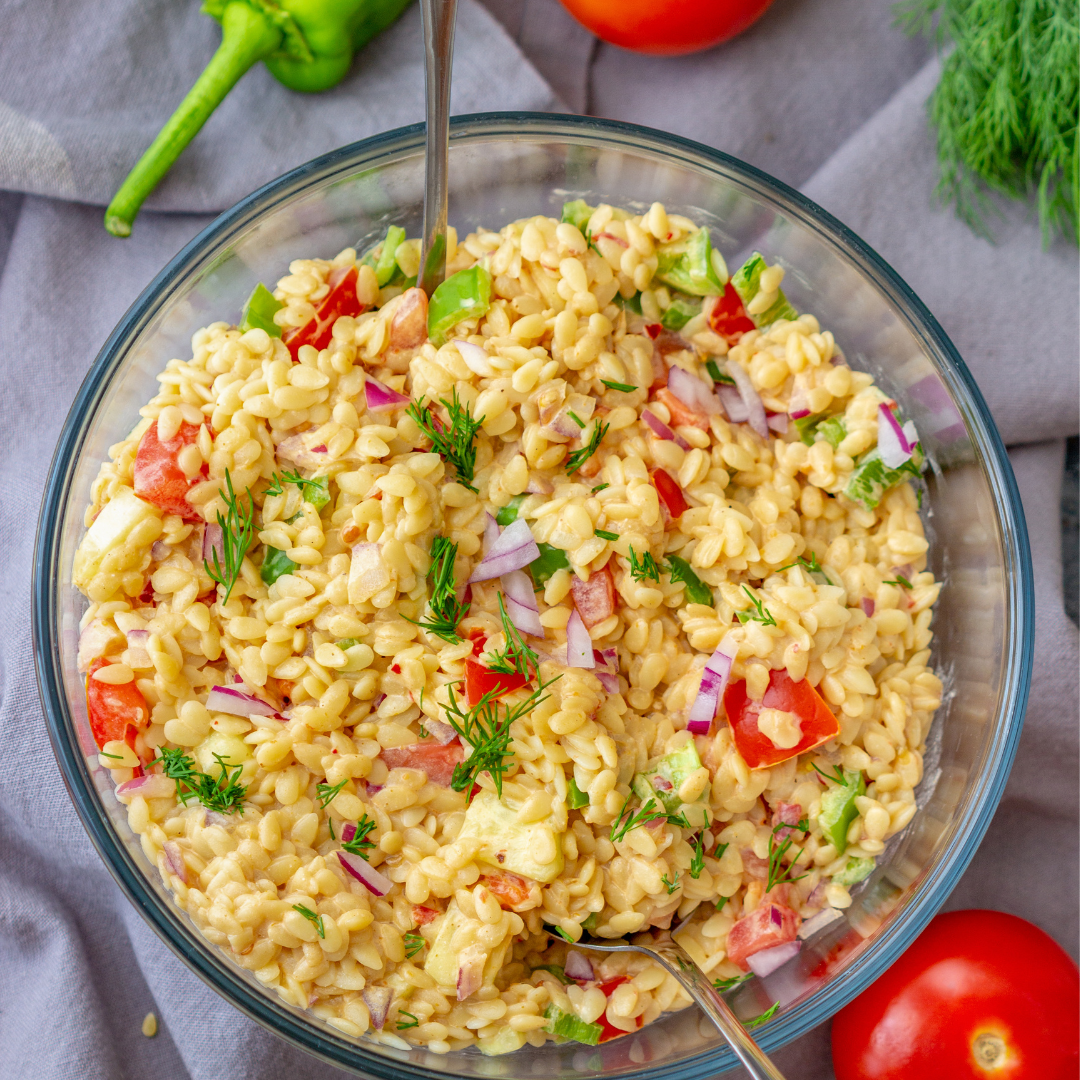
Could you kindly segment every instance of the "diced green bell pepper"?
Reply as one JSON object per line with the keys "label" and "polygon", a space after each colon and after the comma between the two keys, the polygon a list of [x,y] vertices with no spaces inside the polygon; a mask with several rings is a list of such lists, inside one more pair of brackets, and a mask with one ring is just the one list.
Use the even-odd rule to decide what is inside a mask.
{"label": "diced green bell pepper", "polygon": [[682,297],[675,297],[669,306],[661,315],[661,325],[671,331],[676,332],[680,330],[693,318],[701,313],[702,307],[699,300]]}
{"label": "diced green bell pepper", "polygon": [[879,450],[875,447],[859,460],[844,490],[844,494],[851,500],[859,503],[869,510],[876,507],[885,493],[894,486],[910,478],[919,479],[925,459],[920,443],[916,444],[912,457],[897,468],[889,468],[881,460]]}
{"label": "diced green bell pepper", "polygon": [[[744,305],[748,305],[758,293],[761,273],[766,269],[766,262],[760,253],[754,252],[732,277],[731,282]],[[776,300],[765,312],[749,316],[756,326],[760,327],[769,325],[781,319],[794,320],[799,316],[794,308],[787,300],[782,290],[778,290]]]}
{"label": "diced green bell pepper", "polygon": [[275,299],[270,291],[260,282],[254,289],[244,306],[239,328],[242,333],[254,329],[262,329],[271,337],[281,337],[282,329],[274,322],[273,315],[285,305]]}
{"label": "diced green bell pepper", "polygon": [[658,265],[655,278],[685,293],[697,296],[715,296],[724,293],[724,284],[713,265],[711,240],[708,229],[700,228],[695,232],[679,240],[656,246]]}
{"label": "diced green bell pepper", "polygon": [[579,199],[563,204],[561,221],[571,224],[578,228],[586,240],[590,239],[587,232],[587,223],[596,209],[586,204],[583,200]]}
{"label": "diced green bell pepper", "polygon": [[570,563],[564,550],[542,542],[537,545],[540,552],[540,556],[527,567],[533,580],[535,588],[542,588],[556,571],[560,569],[570,569]]}
{"label": "diced green bell pepper", "polygon": [[545,1029],[550,1033],[560,1037],[593,1046],[598,1045],[603,1031],[601,1025],[594,1023],[586,1023],[575,1016],[564,1012],[551,1002],[545,1011],[544,1015],[549,1021]]}
{"label": "diced green bell pepper", "polygon": [[492,279],[488,270],[478,264],[449,276],[436,288],[429,301],[428,318],[429,339],[438,347],[446,342],[448,332],[461,321],[482,316],[489,310],[492,285]]}
{"label": "diced green bell pepper", "polygon": [[527,495],[522,494],[512,498],[508,504],[500,509],[496,516],[496,520],[499,526],[505,527],[509,525],[517,519],[520,508]]}
{"label": "diced green bell pepper", "polygon": [[721,371],[715,360],[710,359],[705,362],[705,367],[714,384],[720,384],[734,386],[736,381],[725,371]]}
{"label": "diced green bell pepper", "polygon": [[316,511],[320,511],[330,503],[329,480],[328,475],[314,478],[303,486],[302,496],[305,501],[311,504]]}
{"label": "diced green bell pepper", "polygon": [[571,809],[579,809],[589,805],[590,799],[588,793],[581,791],[577,784],[575,779],[571,776],[568,786],[568,804]]}
{"label": "diced green bell pepper", "polygon": [[598,916],[596,912],[592,912],[581,924],[582,930],[591,933],[595,931],[598,920]]}
{"label": "diced green bell pepper", "polygon": [[714,598],[711,590],[696,574],[687,561],[677,556],[669,556],[667,560],[672,581],[677,581],[685,583],[685,594],[687,602],[714,606]]}
{"label": "diced green bell pepper", "polygon": [[271,547],[267,547],[260,572],[261,579],[267,586],[271,585],[282,576],[293,573],[299,566],[289,558],[284,551]]}
{"label": "diced green bell pepper", "polygon": [[831,879],[833,883],[845,886],[850,886],[861,882],[871,874],[875,867],[875,860],[871,858],[854,857],[849,859],[844,868]]}
{"label": "diced green bell pepper", "polygon": [[378,259],[372,257],[371,262],[380,288],[387,286],[395,276],[402,274],[396,262],[396,253],[399,246],[406,238],[406,232],[402,227],[390,225],[380,248]]}
{"label": "diced green bell pepper", "polygon": [[616,293],[614,301],[619,307],[638,315],[642,315],[641,305],[640,292],[635,292],[631,297],[627,298],[623,297],[620,293]]}
{"label": "diced green bell pepper", "polygon": [[824,416],[817,414],[800,418],[794,421],[797,433],[804,444],[811,445],[816,441],[823,440],[829,443],[835,450],[847,435],[846,423],[843,416]]}
{"label": "diced green bell pepper", "polygon": [[845,783],[831,788],[821,795],[821,807],[818,820],[824,834],[840,855],[846,849],[848,828],[858,815],[858,810],[855,804],[856,798],[863,796],[866,790],[865,780],[862,773],[844,772]]}

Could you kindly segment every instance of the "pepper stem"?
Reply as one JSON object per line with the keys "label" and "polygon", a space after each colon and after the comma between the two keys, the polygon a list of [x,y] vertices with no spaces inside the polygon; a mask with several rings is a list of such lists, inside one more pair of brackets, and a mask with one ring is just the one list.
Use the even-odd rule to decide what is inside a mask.
{"label": "pepper stem", "polygon": [[144,201],[235,84],[254,64],[270,55],[281,46],[283,34],[263,12],[240,0],[232,0],[222,14],[222,43],[184,99],[124,181],[105,212],[105,229],[113,235],[121,238],[130,235],[133,221]]}

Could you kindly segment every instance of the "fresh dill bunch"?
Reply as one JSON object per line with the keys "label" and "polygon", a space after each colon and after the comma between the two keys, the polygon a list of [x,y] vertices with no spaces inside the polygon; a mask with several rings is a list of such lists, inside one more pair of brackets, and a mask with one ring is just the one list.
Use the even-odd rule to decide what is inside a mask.
{"label": "fresh dill bunch", "polygon": [[501,592],[498,597],[502,627],[506,644],[502,650],[489,660],[486,666],[489,670],[507,674],[519,674],[530,680],[538,673],[539,658],[536,653],[523,639],[519,631],[509,618],[506,611]]}
{"label": "fresh dill bunch", "polygon": [[655,820],[665,819],[669,816],[662,810],[650,809],[657,805],[654,800],[650,799],[634,813],[630,811],[628,806],[629,796],[611,827],[609,836],[612,843],[621,841],[633,830]]}
{"label": "fresh dill bunch", "polygon": [[581,468],[585,461],[595,453],[611,425],[602,423],[597,420],[593,422],[592,432],[588,442],[567,456],[565,470],[567,474],[571,474]]}
{"label": "fresh dill bunch", "polygon": [[221,770],[218,777],[213,777],[196,769],[194,761],[179,748],[160,747],[157,762],[161,763],[164,775],[175,781],[177,797],[185,807],[192,799],[196,800],[209,810],[225,814],[237,812],[243,814],[242,802],[246,795],[247,787],[238,783],[243,771],[243,765],[230,767],[219,754],[213,754]]}
{"label": "fresh dill bunch", "polygon": [[936,132],[940,166],[939,197],[955,204],[958,215],[981,235],[992,238],[985,220],[991,205],[985,194],[988,190],[1019,199],[1036,192],[1040,224],[1046,245],[1058,231],[1080,244],[1080,168],[1077,144],[1077,117],[1080,106],[1080,75],[1077,58],[1080,41],[1080,17],[1077,0],[904,0],[897,8],[898,20],[908,32],[931,35],[943,57],[941,78],[927,106]]}
{"label": "fresh dill bunch", "polygon": [[641,582],[648,580],[653,580],[659,583],[660,577],[660,571],[651,552],[646,551],[639,558],[631,545],[629,549],[629,571],[632,579]]}
{"label": "fresh dill bunch", "polygon": [[342,841],[341,846],[343,850],[367,860],[367,851],[374,849],[375,845],[373,841],[367,839],[368,835],[377,827],[376,823],[365,814],[356,822],[354,836],[348,841]]}
{"label": "fresh dill bunch", "polygon": [[467,407],[460,402],[455,387],[450,401],[440,399],[447,412],[448,424],[443,422],[433,411],[429,403],[412,402],[406,412],[416,423],[432,444],[433,449],[455,470],[457,480],[474,493],[477,489],[473,485],[476,457],[475,436],[484,421],[484,416],[474,419],[470,414]]}
{"label": "fresh dill bunch", "polygon": [[470,603],[458,599],[454,567],[459,546],[440,534],[433,538],[431,549],[431,559],[427,575],[429,592],[428,607],[432,617],[426,620],[407,620],[453,645],[461,642],[456,628],[469,611]]}
{"label": "fresh dill bunch", "polygon": [[226,589],[222,603],[227,603],[233,587],[241,571],[243,560],[251,546],[253,534],[254,504],[249,487],[246,509],[233,489],[230,472],[226,468],[225,477],[228,495],[223,497],[227,508],[225,516],[218,510],[217,521],[222,531],[222,553],[224,566],[219,560],[217,546],[212,547],[213,566],[204,557],[204,565],[208,576]]}

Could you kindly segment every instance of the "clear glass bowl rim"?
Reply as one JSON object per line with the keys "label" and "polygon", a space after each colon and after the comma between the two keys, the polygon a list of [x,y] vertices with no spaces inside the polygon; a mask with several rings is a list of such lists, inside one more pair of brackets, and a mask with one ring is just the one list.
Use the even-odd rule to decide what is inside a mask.
{"label": "clear glass bowl rim", "polygon": [[[589,117],[525,112],[494,112],[456,116],[451,121],[451,144],[524,136],[533,141],[590,143],[607,149],[659,153],[670,162],[737,176],[741,182],[850,258],[887,295],[929,355],[945,361],[938,372],[963,410],[971,439],[998,509],[1003,545],[1006,596],[1004,638],[1007,658],[996,737],[981,772],[974,778],[968,817],[938,856],[936,875],[920,883],[918,896],[900,906],[879,937],[848,968],[817,993],[757,1034],[763,1048],[772,1052],[823,1022],[859,993],[901,954],[945,901],[980,844],[1002,794],[1019,741],[1029,689],[1034,630],[1034,590],[1029,544],[1022,504],[1007,453],[983,397],[961,356],[932,314],[892,267],[854,232],[796,190],[736,158],[689,139],[637,125]],[[275,997],[263,997],[152,889],[103,809],[80,751],[63,684],[57,629],[60,519],[85,436],[130,345],[186,276],[211,261],[256,218],[334,175],[372,169],[424,150],[425,126],[421,123],[388,131],[319,156],[259,188],[209,224],[170,261],[125,313],[90,367],[66,419],[45,486],[33,559],[32,638],[38,686],[52,746],[67,790],[90,839],[123,892],[166,945],[202,979],[238,1009],[289,1042],[330,1064],[392,1080],[404,1075],[422,1080],[441,1080],[454,1071],[454,1055],[446,1058],[447,1069],[434,1069],[378,1053],[311,1021]],[[737,1064],[727,1049],[705,1051],[676,1065],[648,1064],[632,1075],[645,1080],[662,1075],[669,1080],[703,1080]]]}

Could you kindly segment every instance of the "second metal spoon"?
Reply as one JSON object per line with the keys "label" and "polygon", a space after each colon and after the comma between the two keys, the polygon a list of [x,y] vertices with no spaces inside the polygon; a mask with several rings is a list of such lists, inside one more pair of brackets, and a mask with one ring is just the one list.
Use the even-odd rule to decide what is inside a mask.
{"label": "second metal spoon", "polygon": [[418,286],[429,296],[445,278],[448,193],[448,151],[451,78],[457,0],[421,0],[425,51],[426,124],[424,213]]}
{"label": "second metal spoon", "polygon": [[699,969],[685,950],[674,941],[660,942],[651,948],[627,944],[601,944],[592,939],[582,939],[572,946],[584,950],[608,953],[632,952],[647,955],[658,962],[675,977],[715,1025],[754,1080],[784,1080],[783,1075],[760,1048],[711,982]]}

